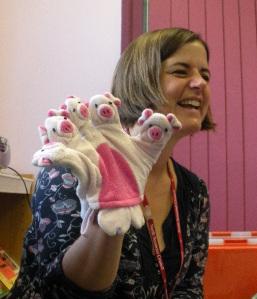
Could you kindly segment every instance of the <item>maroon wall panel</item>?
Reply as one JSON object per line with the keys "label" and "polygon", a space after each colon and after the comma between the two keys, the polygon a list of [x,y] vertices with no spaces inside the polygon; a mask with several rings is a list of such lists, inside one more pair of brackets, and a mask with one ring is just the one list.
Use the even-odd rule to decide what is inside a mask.
{"label": "maroon wall panel", "polygon": [[227,192],[226,196],[228,204],[227,217],[228,227],[230,228],[239,229],[245,226],[245,205],[244,200],[245,196],[244,192],[245,186],[244,168],[243,149],[243,117],[242,84],[241,78],[242,76],[242,66],[240,44],[240,37],[239,10],[238,3],[233,0],[224,1],[224,16],[229,15],[229,18],[224,18],[224,58],[226,73],[225,72],[226,95],[226,142],[227,152],[226,175],[228,179],[227,182]]}
{"label": "maroon wall panel", "polygon": [[185,27],[200,33],[209,45],[211,54],[210,58],[212,101],[212,108],[217,127],[216,132],[212,133],[203,132],[187,138],[179,143],[174,153],[176,159],[204,179],[208,185],[211,201],[211,229],[216,230],[257,230],[257,224],[257,123],[257,0],[149,0],[149,30],[170,27]]}
{"label": "maroon wall panel", "polygon": [[[208,135],[204,132],[199,133],[201,134],[197,134],[192,138],[190,138],[191,148],[191,167],[200,177],[204,178],[207,184],[209,183],[209,177],[208,166],[209,158],[208,143],[209,145]],[[191,0],[188,5],[189,13],[189,21],[188,19],[189,28],[195,32],[199,32],[204,39],[206,38],[206,27],[205,0]]]}
{"label": "maroon wall panel", "polygon": [[245,226],[250,229],[257,228],[257,177],[256,173],[257,167],[257,132],[256,134],[257,126],[257,51],[256,26],[257,22],[256,5],[256,1],[252,0],[246,1],[239,1],[239,6],[240,12],[239,16],[240,24],[240,35],[241,43],[240,43],[242,67],[242,82],[241,84],[242,92],[243,128],[243,143],[244,177],[238,179],[239,182],[243,181],[244,183],[245,218]]}
{"label": "maroon wall panel", "polygon": [[226,110],[225,87],[225,76],[224,53],[223,19],[222,1],[208,0],[206,7],[206,38],[211,50],[211,56],[210,67],[212,75],[211,83],[212,91],[212,107],[215,120],[218,123],[216,133],[209,133],[209,189],[212,201],[212,215],[211,224],[217,229],[227,228],[227,196],[226,155],[226,139],[225,122]]}
{"label": "maroon wall panel", "polygon": [[122,27],[121,46],[121,50],[123,51],[133,39],[140,35],[143,31],[143,0],[122,0]]}

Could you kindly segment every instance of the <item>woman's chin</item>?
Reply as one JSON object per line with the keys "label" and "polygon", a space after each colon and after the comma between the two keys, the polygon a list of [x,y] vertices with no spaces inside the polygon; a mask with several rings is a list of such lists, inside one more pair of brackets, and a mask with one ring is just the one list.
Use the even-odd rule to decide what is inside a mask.
{"label": "woman's chin", "polygon": [[202,123],[198,120],[193,120],[189,122],[188,121],[184,122],[182,120],[182,128],[179,133],[183,136],[192,135],[200,131],[201,129]]}

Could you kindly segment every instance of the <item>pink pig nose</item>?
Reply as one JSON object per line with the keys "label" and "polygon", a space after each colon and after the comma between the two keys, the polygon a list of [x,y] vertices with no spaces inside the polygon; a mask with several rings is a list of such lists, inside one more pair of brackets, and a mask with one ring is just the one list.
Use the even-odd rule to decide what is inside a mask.
{"label": "pink pig nose", "polygon": [[107,105],[101,105],[99,108],[99,112],[101,117],[106,118],[111,118],[113,115],[113,110]]}
{"label": "pink pig nose", "polygon": [[150,128],[149,131],[150,138],[155,141],[157,141],[161,139],[162,135],[162,131],[159,127],[155,126],[154,126]]}
{"label": "pink pig nose", "polygon": [[88,110],[87,106],[85,105],[87,104],[82,104],[80,107],[80,114],[85,118],[87,118],[89,113]]}
{"label": "pink pig nose", "polygon": [[60,129],[62,133],[72,133],[73,131],[73,127],[71,123],[69,123],[71,122],[67,120],[63,120],[61,123]]}

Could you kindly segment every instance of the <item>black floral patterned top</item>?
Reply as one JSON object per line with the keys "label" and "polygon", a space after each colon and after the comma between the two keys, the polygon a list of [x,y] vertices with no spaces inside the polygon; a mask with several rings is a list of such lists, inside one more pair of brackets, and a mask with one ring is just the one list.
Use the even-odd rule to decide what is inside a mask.
{"label": "black floral patterned top", "polygon": [[[161,299],[163,295],[163,285],[158,265],[152,253],[152,248],[150,238],[146,226],[139,230],[131,228],[125,236],[123,246],[119,269],[116,279],[111,288],[105,292],[89,292],[78,287],[65,276],[62,270],[61,264],[63,256],[71,244],[79,237],[81,221],[80,214],[80,203],[75,192],[77,181],[68,169],[55,167],[48,169],[42,169],[38,177],[35,191],[33,195],[33,221],[27,232],[24,241],[24,248],[20,272],[14,287],[7,298],[23,299],[38,298],[70,299],[107,298]],[[209,203],[206,185],[192,173],[174,161],[175,169],[178,181],[177,188],[177,194],[185,254],[182,270],[176,279],[180,266],[180,249],[177,235],[174,212],[172,208],[163,225],[164,238],[166,247],[162,254],[167,274],[169,289],[173,289],[172,298],[194,298],[199,299],[203,298],[203,275],[208,249]]]}

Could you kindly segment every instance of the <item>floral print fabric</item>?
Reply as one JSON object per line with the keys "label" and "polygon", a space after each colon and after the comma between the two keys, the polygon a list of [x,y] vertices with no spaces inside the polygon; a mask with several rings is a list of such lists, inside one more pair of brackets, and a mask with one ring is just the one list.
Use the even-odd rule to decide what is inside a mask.
{"label": "floral print fabric", "polygon": [[[131,228],[125,236],[119,270],[113,286],[107,292],[89,292],[78,287],[64,276],[61,265],[63,256],[71,244],[79,237],[81,221],[80,214],[80,202],[76,195],[77,179],[70,173],[69,169],[55,167],[50,169],[42,169],[39,174],[32,200],[33,214],[33,221],[26,234],[20,272],[14,287],[7,298],[23,299],[42,298],[70,299],[107,298],[115,299],[122,298],[140,299],[163,298],[163,289],[161,277],[155,258],[152,253],[151,243],[146,226],[139,230]],[[164,238],[166,247],[162,254],[168,279],[169,290],[173,289],[172,298],[176,299],[203,298],[203,276],[208,250],[209,206],[208,194],[204,182],[174,161],[175,169],[178,181],[177,193],[184,246],[184,261],[181,272],[177,276],[180,266],[180,253],[173,210],[172,208],[163,226]]]}

